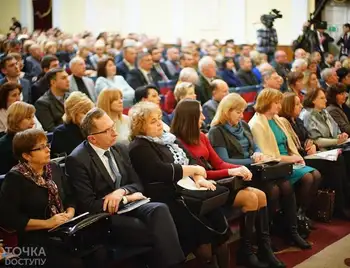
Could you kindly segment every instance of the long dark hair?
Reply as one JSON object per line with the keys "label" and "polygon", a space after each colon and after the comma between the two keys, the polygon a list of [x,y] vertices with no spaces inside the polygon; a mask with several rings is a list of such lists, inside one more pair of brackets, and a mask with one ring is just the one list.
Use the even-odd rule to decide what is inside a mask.
{"label": "long dark hair", "polygon": [[198,125],[199,120],[201,111],[200,110],[200,104],[197,100],[187,99],[182,99],[177,105],[175,111],[174,118],[171,125],[171,132],[178,138],[188,145],[197,144],[199,143],[200,133],[200,129]]}

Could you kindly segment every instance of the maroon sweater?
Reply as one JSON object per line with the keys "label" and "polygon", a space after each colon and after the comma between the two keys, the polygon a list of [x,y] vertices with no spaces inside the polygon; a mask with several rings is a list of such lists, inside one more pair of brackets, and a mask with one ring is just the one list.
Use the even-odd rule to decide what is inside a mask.
{"label": "maroon sweater", "polygon": [[217,154],[211,145],[208,139],[204,133],[200,133],[200,141],[198,145],[189,145],[185,143],[181,140],[182,143],[186,150],[190,152],[193,158],[198,159],[202,157],[210,163],[214,170],[207,170],[207,179],[215,180],[224,178],[229,176],[228,169],[240,167],[236,165],[224,162]]}

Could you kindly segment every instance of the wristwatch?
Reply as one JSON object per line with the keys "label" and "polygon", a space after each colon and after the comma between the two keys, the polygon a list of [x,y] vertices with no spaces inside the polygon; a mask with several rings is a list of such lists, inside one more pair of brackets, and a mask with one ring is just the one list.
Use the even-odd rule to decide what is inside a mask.
{"label": "wristwatch", "polygon": [[126,197],[124,195],[122,198],[122,202],[125,206],[128,202],[128,201]]}

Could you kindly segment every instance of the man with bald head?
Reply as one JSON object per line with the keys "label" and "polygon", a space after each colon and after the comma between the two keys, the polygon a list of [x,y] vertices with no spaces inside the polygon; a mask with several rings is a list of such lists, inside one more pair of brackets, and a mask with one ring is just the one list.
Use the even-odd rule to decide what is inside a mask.
{"label": "man with bald head", "polygon": [[216,113],[218,106],[220,102],[229,92],[229,88],[226,82],[220,79],[216,79],[212,81],[210,85],[212,90],[212,98],[206,102],[203,106],[203,113],[205,116],[205,123],[210,124],[214,117]]}
{"label": "man with bald head", "polygon": [[282,85],[281,89],[282,91],[286,91],[287,90],[287,86],[286,79],[290,71],[291,67],[288,61],[287,55],[285,51],[279,50],[275,52],[275,58],[273,63],[272,64],[272,65],[275,69],[278,75],[282,77],[284,82]]}
{"label": "man with bald head", "polygon": [[33,83],[36,82],[38,76],[42,73],[41,62],[42,54],[42,50],[40,46],[36,44],[34,44],[30,46],[29,50],[30,56],[26,57],[25,70],[26,75],[25,76],[29,81]]}

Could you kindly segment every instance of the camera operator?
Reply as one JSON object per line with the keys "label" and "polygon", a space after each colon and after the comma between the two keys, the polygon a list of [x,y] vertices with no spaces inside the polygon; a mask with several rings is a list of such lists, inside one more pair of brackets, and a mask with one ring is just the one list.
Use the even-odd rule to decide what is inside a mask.
{"label": "camera operator", "polygon": [[260,19],[262,24],[265,26],[257,31],[257,51],[268,55],[268,61],[270,62],[274,59],[274,55],[278,43],[278,39],[276,30],[273,26],[273,23],[276,18],[280,18],[282,17],[277,10],[276,10],[271,11],[276,14],[262,15]]}

